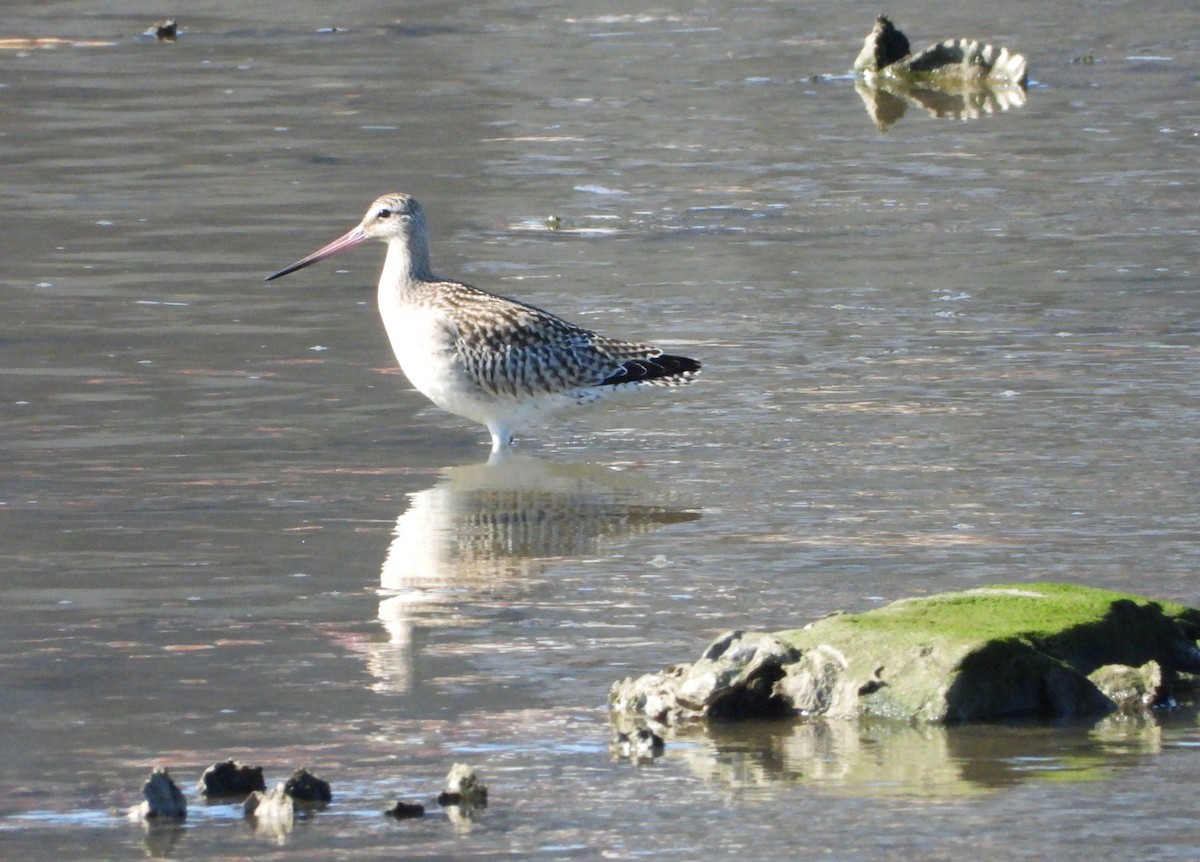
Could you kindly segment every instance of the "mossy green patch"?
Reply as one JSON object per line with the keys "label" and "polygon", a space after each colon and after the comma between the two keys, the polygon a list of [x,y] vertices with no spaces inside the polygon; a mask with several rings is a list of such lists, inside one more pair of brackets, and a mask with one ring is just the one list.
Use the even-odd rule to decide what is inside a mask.
{"label": "mossy green patch", "polygon": [[1078,626],[1103,621],[1117,602],[1130,602],[1137,606],[1158,608],[1163,616],[1200,626],[1200,612],[1179,604],[1159,602],[1137,595],[1073,585],[1051,583],[1028,585],[1006,585],[900,601],[862,614],[840,614],[820,620],[804,629],[781,632],[778,636],[799,646],[811,641],[813,630],[829,631],[844,627],[866,638],[875,635],[912,642],[934,637],[939,640],[973,642],[1014,638],[1025,640],[1051,640]]}
{"label": "mossy green patch", "polygon": [[1081,715],[1107,711],[1113,705],[1085,676],[1105,664],[1138,666],[1156,660],[1167,672],[1200,670],[1194,637],[1200,630],[1200,611],[1176,604],[1156,602],[1145,597],[1095,588],[1061,584],[1003,585],[898,602],[866,613],[829,616],[802,629],[775,633],[778,638],[806,653],[821,647],[824,663],[832,653],[844,663],[845,674],[827,699],[847,713],[939,720],[959,720],[1027,714]]}

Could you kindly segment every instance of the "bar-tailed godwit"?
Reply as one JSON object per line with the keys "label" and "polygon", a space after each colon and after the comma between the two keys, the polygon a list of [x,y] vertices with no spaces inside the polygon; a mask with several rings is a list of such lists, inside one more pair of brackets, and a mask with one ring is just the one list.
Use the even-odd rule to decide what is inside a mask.
{"label": "bar-tailed godwit", "polygon": [[658,348],[609,338],[567,322],[539,308],[433,275],[430,267],[429,238],[423,211],[417,201],[407,194],[388,194],[376,199],[357,228],[267,278],[273,280],[374,238],[387,242],[388,250],[378,287],[378,305],[388,335],[401,368],[413,386],[440,408],[486,425],[491,435],[493,456],[510,447],[514,433],[533,423],[542,415],[567,405],[591,403],[615,391],[690,384],[702,366],[695,359],[665,354]]}

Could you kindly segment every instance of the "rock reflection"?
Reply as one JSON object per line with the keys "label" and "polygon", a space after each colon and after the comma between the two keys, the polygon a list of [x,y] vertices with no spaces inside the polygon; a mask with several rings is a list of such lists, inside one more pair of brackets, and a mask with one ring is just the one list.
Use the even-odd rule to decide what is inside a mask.
{"label": "rock reflection", "polygon": [[903,796],[945,799],[987,792],[1030,780],[1085,781],[1106,778],[1130,757],[1157,753],[1161,745],[1161,727],[1152,719],[1115,718],[1090,726],[1043,726],[1022,724],[916,725],[899,722],[841,720],[717,725],[683,734],[668,742],[667,755],[682,758],[697,776],[719,785],[744,788],[784,783],[806,783],[822,789],[859,796]]}
{"label": "rock reflection", "polygon": [[856,80],[855,88],[872,120],[880,131],[885,131],[901,119],[910,105],[919,108],[935,118],[953,118],[972,120],[1025,105],[1026,93],[1022,88],[1006,84],[993,84],[987,81],[965,82],[927,82],[876,77]]}
{"label": "rock reflection", "polygon": [[466,803],[445,806],[444,810],[450,823],[461,833],[467,833],[471,831],[486,809],[484,805]]}
{"label": "rock reflection", "polygon": [[701,514],[671,505],[669,495],[641,476],[594,465],[543,462],[527,456],[514,455],[497,463],[449,468],[432,488],[412,494],[408,508],[397,518],[393,538],[381,570],[379,618],[387,631],[389,642],[371,647],[369,664],[377,690],[405,692],[411,689],[415,630],[445,621],[459,611],[467,595],[517,587],[522,580],[538,575],[551,561],[593,555],[603,544],[668,525],[698,519]]}
{"label": "rock reflection", "polygon": [[144,852],[147,857],[159,859],[171,857],[176,849],[179,842],[186,832],[185,828],[178,822],[147,820],[142,822],[144,833]]}
{"label": "rock reflection", "polygon": [[286,846],[288,839],[295,827],[295,816],[266,816],[262,817],[250,816],[246,821],[250,830],[255,837],[279,846]]}

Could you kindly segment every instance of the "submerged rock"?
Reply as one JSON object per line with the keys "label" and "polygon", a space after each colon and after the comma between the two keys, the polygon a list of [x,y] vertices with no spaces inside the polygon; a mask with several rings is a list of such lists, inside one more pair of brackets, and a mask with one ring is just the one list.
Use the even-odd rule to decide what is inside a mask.
{"label": "submerged rock", "polygon": [[782,715],[848,718],[864,716],[935,722],[953,722],[1025,716],[1060,717],[1099,716],[1117,709],[1116,701],[1087,676],[1107,664],[1138,668],[1155,661],[1167,680],[1200,671],[1200,610],[1098,589],[1053,583],[980,589],[901,601],[863,614],[837,614],[797,630],[766,634],[727,633],[714,641],[697,662],[614,684],[610,696],[611,711],[623,720],[667,726],[691,719],[774,718]]}
{"label": "submerged rock", "polygon": [[205,770],[198,783],[198,789],[201,795],[208,798],[228,797],[232,796],[243,797],[255,791],[265,791],[266,787],[261,766],[252,767],[230,759],[212,765]]}
{"label": "submerged rock", "polygon": [[182,821],[186,819],[187,807],[186,800],[182,792],[174,783],[166,769],[161,767],[153,770],[141,790],[146,800],[128,810],[129,820],[142,821],[160,820],[173,821]]}
{"label": "submerged rock", "polygon": [[389,809],[385,810],[384,814],[397,819],[408,819],[422,817],[425,813],[425,807],[418,803],[410,803],[402,801],[396,801]]}

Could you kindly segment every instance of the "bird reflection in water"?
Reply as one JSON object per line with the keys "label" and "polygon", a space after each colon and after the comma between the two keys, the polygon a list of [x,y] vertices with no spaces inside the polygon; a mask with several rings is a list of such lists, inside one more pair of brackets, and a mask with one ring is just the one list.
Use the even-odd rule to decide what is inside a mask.
{"label": "bird reflection in water", "polygon": [[506,590],[518,591],[554,561],[592,556],[627,537],[700,518],[700,513],[671,503],[670,494],[642,476],[597,465],[542,462],[529,456],[513,455],[497,463],[448,468],[435,486],[411,495],[409,505],[398,518],[381,572],[379,617],[388,634],[388,642],[372,646],[369,665],[379,691],[404,692],[412,687],[415,630],[461,617],[467,597]]}

